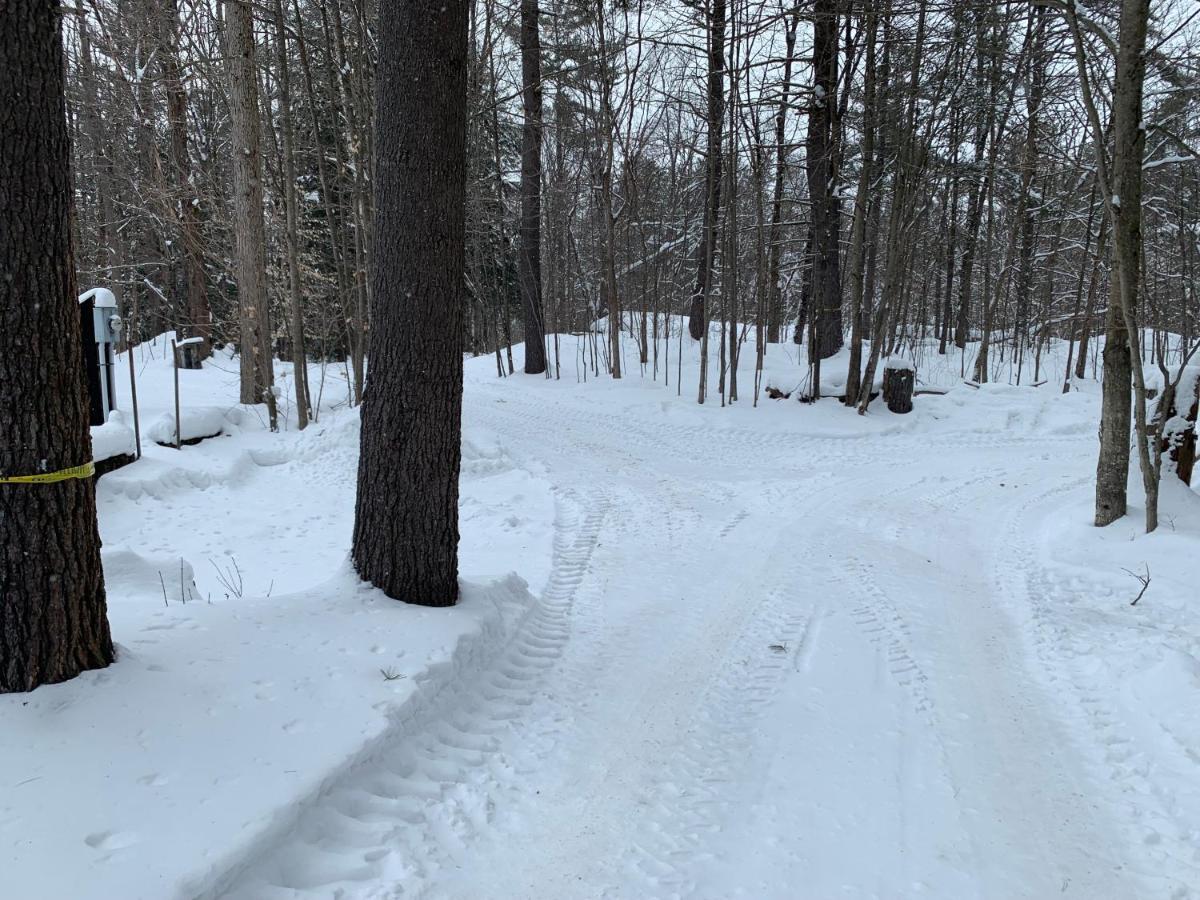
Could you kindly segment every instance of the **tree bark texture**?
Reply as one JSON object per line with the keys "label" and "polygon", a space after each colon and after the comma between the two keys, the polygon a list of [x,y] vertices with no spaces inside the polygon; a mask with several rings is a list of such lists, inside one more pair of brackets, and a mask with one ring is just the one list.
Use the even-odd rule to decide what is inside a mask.
{"label": "tree bark texture", "polygon": [[862,161],[856,196],[849,254],[851,307],[851,338],[846,385],[843,403],[848,406],[856,405],[861,387],[864,302],[871,299],[865,292],[867,244],[874,241],[874,235],[867,236],[867,228],[872,200],[870,193],[874,172],[876,116],[876,48],[878,21],[873,2],[868,2],[866,14],[866,48],[861,155]]}
{"label": "tree bark texture", "polygon": [[911,368],[899,367],[891,367],[885,365],[882,382],[882,396],[889,411],[899,414],[907,414],[913,410],[913,397],[915,385],[915,373]]}
{"label": "tree bark texture", "polygon": [[518,266],[518,284],[522,300],[523,327],[525,338],[525,373],[542,374],[546,369],[543,307],[542,303],[540,238],[541,210],[541,174],[542,114],[541,55],[538,0],[521,0],[521,46],[523,109],[524,114],[521,154],[521,212]]}
{"label": "tree bark texture", "polygon": [[1138,308],[1142,253],[1141,213],[1142,193],[1142,171],[1145,137],[1142,119],[1142,91],[1145,68],[1144,51],[1149,0],[1125,0],[1122,6],[1120,41],[1113,95],[1113,150],[1110,195],[1106,200],[1112,222],[1112,253],[1113,263],[1103,359],[1102,399],[1095,513],[1095,524],[1102,527],[1126,515],[1132,412],[1131,392],[1135,375],[1130,326]]}
{"label": "tree bark texture", "polygon": [[726,0],[712,0],[709,33],[707,103],[707,134],[704,215],[698,258],[697,280],[689,308],[689,333],[693,340],[699,340],[707,328],[707,301],[711,291],[717,240],[721,195],[724,112],[724,102]]}
{"label": "tree bark texture", "polygon": [[428,606],[450,606],[457,600],[458,482],[461,458],[462,361],[465,244],[467,48],[468,2],[459,0],[430,4],[384,0],[380,7],[376,108],[375,234],[371,271],[371,356],[362,410],[361,451],[352,556],[358,574],[393,598]]}
{"label": "tree bark texture", "polygon": [[249,0],[225,0],[225,48],[228,59],[230,90],[231,140],[233,151],[236,264],[236,272],[240,310],[241,402],[247,404],[268,403],[274,427],[274,408],[271,332],[265,269],[266,259],[259,107],[252,6]]}
{"label": "tree bark texture", "polygon": [[[0,384],[0,476],[40,474],[80,465],[92,458],[85,393],[72,230],[73,200],[64,92],[64,74],[59,7],[44,0],[3,0],[0,13],[0,171]],[[0,693],[26,691],[110,664],[114,654],[107,618],[93,480],[84,478],[41,484],[0,484]]]}
{"label": "tree bark texture", "polygon": [[813,342],[809,358],[816,360],[828,358],[841,349],[844,340],[842,321],[839,262],[840,202],[836,193],[833,172],[835,106],[837,102],[838,20],[836,0],[816,0],[813,12],[814,45],[813,50],[814,89],[810,106],[807,140],[807,169],[811,211],[812,246],[811,261],[811,307]]}

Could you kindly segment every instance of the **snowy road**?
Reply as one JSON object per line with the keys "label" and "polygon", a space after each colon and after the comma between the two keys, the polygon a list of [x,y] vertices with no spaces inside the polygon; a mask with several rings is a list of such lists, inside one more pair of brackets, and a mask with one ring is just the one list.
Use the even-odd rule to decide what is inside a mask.
{"label": "snowy road", "polygon": [[1034,579],[1025,540],[1031,508],[1080,483],[1078,458],[1092,449],[1081,436],[959,432],[937,437],[902,433],[849,439],[707,426],[659,409],[608,410],[535,383],[476,382],[468,389],[466,419],[497,434],[512,457],[552,481],[559,501],[554,568],[539,602],[504,646],[471,678],[441,692],[370,761],[332,784],[289,837],[222,882],[214,895],[243,898],[330,897],[582,898],[587,897],[1042,897],[1121,898],[1143,896],[1153,872],[1134,872],[1115,804],[1064,722],[1064,703],[1023,624]]}

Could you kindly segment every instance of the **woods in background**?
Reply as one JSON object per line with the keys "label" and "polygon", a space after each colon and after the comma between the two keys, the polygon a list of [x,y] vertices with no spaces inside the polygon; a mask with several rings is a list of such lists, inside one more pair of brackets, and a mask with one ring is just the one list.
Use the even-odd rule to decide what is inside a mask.
{"label": "woods in background", "polygon": [[[515,371],[512,344],[530,339],[524,370],[559,378],[566,353],[584,373],[670,378],[684,322],[719,376],[712,386],[703,365],[698,400],[738,401],[737,360],[747,342],[760,363],[766,341],[801,341],[810,371],[806,397],[819,394],[822,366],[846,370],[844,402],[865,411],[883,360],[895,355],[952,354],[964,379],[1032,384],[1044,381],[1043,353],[1052,338],[1069,341],[1072,368],[1061,387],[1109,369],[1097,523],[1124,515],[1129,426],[1137,419],[1141,464],[1153,473],[1165,425],[1146,399],[1175,382],[1197,339],[1196,244],[1200,219],[1197,16],[1190,3],[1123,0],[947,3],[930,0],[708,0],[704,2],[476,1],[468,9],[466,283],[462,341],[471,354],[494,354],[499,375]],[[347,404],[361,402],[372,293],[375,73],[379,53],[376,6],[364,0],[278,0],[260,5],[231,1],[74,0],[66,7],[69,117],[74,146],[82,280],[118,289],[136,341],[168,328],[245,348],[244,400],[274,401],[269,374],[256,360],[301,355],[343,366]],[[1145,385],[1122,341],[1162,373],[1160,388]],[[314,400],[299,382],[289,402],[306,411]],[[621,332],[631,337],[639,357],[625,360]]]}

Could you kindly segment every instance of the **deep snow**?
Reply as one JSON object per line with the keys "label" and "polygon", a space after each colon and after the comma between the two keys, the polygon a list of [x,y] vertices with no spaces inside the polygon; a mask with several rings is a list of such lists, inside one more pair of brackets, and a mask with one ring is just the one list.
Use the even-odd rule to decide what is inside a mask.
{"label": "deep snow", "polygon": [[[112,668],[23,696],[0,697],[0,893],[26,900],[224,897],[748,897],[1192,897],[1200,892],[1200,615],[1196,612],[1200,497],[1170,486],[1158,535],[1140,535],[1140,511],[1104,531],[1089,527],[1098,399],[1094,383],[1061,395],[1062,353],[1051,353],[1045,387],[960,384],[960,361],[917,356],[919,386],[941,386],[902,418],[875,404],[863,418],[831,401],[751,401],[753,352],[743,351],[739,405],[695,404],[696,349],[685,341],[682,391],[671,352],[669,388],[641,376],[630,344],[625,381],[581,377],[578,339],[564,335],[562,380],[497,376],[492,357],[466,361],[462,514],[464,602],[452,611],[404,607],[357,583],[347,563],[359,427],[332,368],[319,421],[305,432],[267,433],[259,410],[238,407],[236,361],[224,356],[182,376],[186,422],[220,418],[222,436],[176,451],[143,439],[145,458],[100,479],[98,492],[111,615],[121,658]],[[171,372],[160,343],[135,350],[143,425],[172,417]],[[789,391],[804,379],[794,346],[771,347],[767,377]],[[1138,606],[1128,606],[1141,586],[1125,571],[1149,567],[1153,582]],[[836,362],[823,370],[830,390],[844,374]],[[290,367],[278,364],[285,397]]]}

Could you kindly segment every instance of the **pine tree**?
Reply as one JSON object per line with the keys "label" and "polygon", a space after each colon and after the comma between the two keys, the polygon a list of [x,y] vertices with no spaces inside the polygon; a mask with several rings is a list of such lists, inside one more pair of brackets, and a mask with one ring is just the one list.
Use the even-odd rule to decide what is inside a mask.
{"label": "pine tree", "polygon": [[[4,4],[0,38],[0,170],[0,396],[0,478],[51,473],[78,466],[90,460],[91,445],[81,361],[82,353],[72,230],[73,200],[65,101],[60,9],[44,0],[10,0]],[[0,693],[24,691],[72,678],[84,670],[104,667],[114,659],[107,616],[93,480],[83,477],[44,483],[0,483]]]}
{"label": "pine tree", "polygon": [[462,360],[465,245],[467,45],[467,0],[449,0],[435,7],[393,1],[381,3],[375,123],[376,130],[375,235],[371,271],[371,357],[362,410],[361,451],[352,556],[358,573],[393,598],[428,606],[450,606],[457,600],[458,483],[461,455]]}
{"label": "pine tree", "polygon": [[541,55],[538,0],[521,0],[521,49],[524,122],[522,132],[520,253],[518,261],[518,279],[522,302],[522,311],[525,340],[525,373],[542,374],[546,369],[544,326],[541,284],[541,176],[542,110]]}

